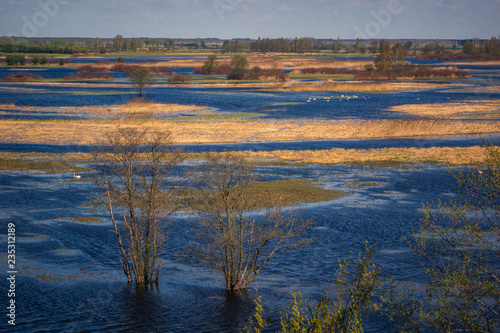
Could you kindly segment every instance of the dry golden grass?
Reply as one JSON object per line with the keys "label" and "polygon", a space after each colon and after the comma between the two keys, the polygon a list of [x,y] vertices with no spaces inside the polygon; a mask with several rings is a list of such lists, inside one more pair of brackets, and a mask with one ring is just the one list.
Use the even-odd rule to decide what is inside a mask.
{"label": "dry golden grass", "polygon": [[207,110],[210,108],[193,105],[167,104],[157,103],[140,98],[134,98],[127,103],[122,105],[118,105],[114,107],[111,111],[123,116],[132,118],[143,117],[156,117],[164,115],[175,114],[181,112],[191,112]]}
{"label": "dry golden grass", "polygon": [[15,84],[16,86],[21,85],[29,86],[31,85],[42,86],[40,85],[51,87],[49,86],[60,87],[68,87],[91,88],[126,88],[130,87],[130,83],[125,83],[121,84],[117,83],[97,83],[85,81],[79,82],[45,82],[47,81],[39,82],[32,82],[26,81],[24,82],[14,82],[16,83],[8,82],[0,82],[0,86],[6,86],[2,89],[12,89],[8,86]]}
{"label": "dry golden grass", "polygon": [[311,150],[299,151],[288,151],[254,152],[249,151],[232,153],[237,155],[242,156],[255,162],[264,160],[317,164],[348,164],[359,163],[363,164],[378,163],[400,164],[423,163],[442,163],[454,165],[462,165],[479,164],[485,161],[484,151],[484,147],[478,147],[456,148],[446,147],[444,148],[395,148],[373,149],[336,149],[312,151]]}
{"label": "dry golden grass", "polygon": [[462,86],[459,84],[444,85],[440,84],[399,81],[383,82],[357,81],[352,81],[348,82],[344,81],[332,81],[313,82],[289,82],[277,85],[275,85],[274,90],[284,91],[301,92],[328,91],[326,92],[388,92],[414,90],[424,90],[457,86]]}
{"label": "dry golden grass", "polygon": [[209,108],[192,105],[168,104],[157,103],[140,98],[135,98],[124,104],[119,105],[83,106],[57,107],[44,107],[22,106],[17,106],[13,103],[7,104],[0,104],[0,109],[4,109],[9,110],[8,113],[25,112],[30,112],[33,114],[42,114],[46,116],[52,116],[61,115],[94,118],[105,118],[109,119],[118,118],[132,118],[159,117],[167,115],[174,114],[181,112],[194,112],[206,110]]}
{"label": "dry golden grass", "polygon": [[489,86],[487,87],[480,87],[469,89],[462,89],[459,91],[463,91],[480,92],[500,92],[500,86]]}
{"label": "dry golden grass", "polygon": [[[485,160],[484,147],[472,147],[414,148],[394,148],[372,149],[340,149],[291,151],[285,150],[253,152],[255,151],[232,152],[231,154],[243,157],[249,161],[258,163],[267,162],[288,162],[314,164],[361,164],[400,165],[416,163],[440,163],[454,165],[481,165]],[[19,166],[20,161],[30,167],[36,166],[53,168],[59,172],[69,167],[68,172],[72,172],[77,164],[92,160],[91,154],[85,153],[67,153],[63,154],[43,153],[22,153],[0,152],[0,169],[12,170],[22,170]],[[187,158],[203,158],[204,155],[187,153]],[[7,168],[10,162],[14,163],[14,168]]]}
{"label": "dry golden grass", "polygon": [[8,120],[0,120],[0,142],[48,143],[57,144],[92,144],[102,140],[109,131],[115,130],[118,125],[125,127],[149,127],[153,129],[166,130],[171,132],[175,143],[185,144],[206,143],[253,142],[280,141],[354,139],[416,137],[422,136],[500,133],[500,123],[491,121],[454,121],[431,119],[359,121],[320,121],[312,120],[290,121],[254,120],[220,120],[194,119],[179,121],[166,121],[122,119],[118,120],[56,121]]}
{"label": "dry golden grass", "polygon": [[[282,68],[290,68],[299,69],[315,67],[344,68],[359,69],[363,69],[366,64],[373,63],[373,61],[367,60],[325,60],[303,57],[280,57],[268,55],[264,56],[251,56],[247,57],[250,67],[258,66],[264,69]],[[176,67],[202,67],[206,59],[175,59],[165,62],[160,62],[161,66]],[[219,64],[229,64],[232,56],[224,56],[219,59]]]}
{"label": "dry golden grass", "polygon": [[423,104],[414,104],[395,106],[389,108],[389,110],[408,114],[426,117],[458,118],[462,118],[465,116],[473,116],[477,118],[485,118],[500,117],[500,100],[476,100],[474,101],[464,101],[457,103],[445,103]]}
{"label": "dry golden grass", "polygon": [[459,61],[445,62],[444,65],[449,65],[453,66],[462,65],[498,65],[500,64],[500,60],[495,60],[491,61]]}

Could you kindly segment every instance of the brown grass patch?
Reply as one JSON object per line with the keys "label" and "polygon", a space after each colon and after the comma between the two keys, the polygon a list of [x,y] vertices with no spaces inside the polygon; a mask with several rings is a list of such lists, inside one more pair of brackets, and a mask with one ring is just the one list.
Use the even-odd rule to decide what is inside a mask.
{"label": "brown grass patch", "polygon": [[443,148],[395,148],[373,149],[343,149],[292,151],[251,152],[249,151],[233,153],[256,161],[263,160],[267,160],[316,164],[383,164],[391,165],[421,163],[442,163],[454,165],[463,165],[480,164],[485,161],[484,147],[475,147],[459,148],[445,147]]}
{"label": "brown grass patch", "polygon": [[42,114],[46,116],[57,116],[62,115],[80,117],[105,119],[128,118],[144,118],[159,117],[173,114],[181,112],[194,112],[206,110],[209,108],[193,105],[167,104],[157,103],[140,98],[135,98],[122,105],[81,106],[59,107],[44,107],[22,106],[16,106],[12,103],[8,103],[0,104],[0,108],[9,110],[8,114],[14,114],[24,112],[29,112],[33,114]]}
{"label": "brown grass patch", "polygon": [[343,81],[329,81],[311,82],[290,82],[275,86],[274,90],[282,91],[303,92],[314,92],[318,91],[337,92],[389,92],[415,90],[425,90],[448,87],[455,86],[462,86],[457,84],[447,85],[428,83],[409,82],[405,81],[399,82],[381,82],[359,81],[351,81],[347,82]]}
{"label": "brown grass patch", "polygon": [[[311,67],[349,68],[352,69],[363,69],[366,64],[373,63],[373,61],[367,60],[325,60],[303,57],[285,57],[263,56],[249,56],[247,58],[251,67],[258,66],[263,69],[288,68],[301,69]],[[175,67],[202,67],[206,59],[174,59],[161,64],[164,66]],[[219,63],[222,65],[230,63],[232,56],[223,56],[219,58]]]}
{"label": "brown grass patch", "polygon": [[479,118],[481,117],[485,118],[500,117],[500,100],[478,100],[474,101],[464,101],[456,103],[445,103],[423,104],[414,104],[395,106],[389,108],[389,110],[408,114],[426,117],[458,118],[462,118],[465,116],[471,116]]}
{"label": "brown grass patch", "polygon": [[500,86],[489,86],[487,87],[480,87],[469,89],[462,89],[458,91],[482,92],[500,92]]}
{"label": "brown grass patch", "polygon": [[165,121],[122,119],[123,120],[51,121],[16,120],[0,120],[0,142],[50,143],[57,144],[92,144],[103,139],[109,131],[115,130],[118,125],[125,127],[147,127],[171,131],[175,143],[185,144],[206,143],[254,142],[277,141],[295,141],[349,139],[389,138],[443,135],[455,135],[500,133],[500,126],[499,122],[475,121],[453,121],[433,119],[359,121],[313,121],[309,120],[297,121],[243,120],[216,120],[198,119]]}
{"label": "brown grass patch", "polygon": [[487,60],[485,61],[458,61],[446,62],[442,65],[448,66],[452,66],[463,65],[467,66],[468,65],[500,65],[500,60]]}
{"label": "brown grass patch", "polygon": [[33,81],[42,80],[42,78],[41,76],[28,73],[17,73],[2,78],[1,81]]}
{"label": "brown grass patch", "polygon": [[114,106],[111,111],[122,115],[129,118],[146,118],[155,117],[183,112],[190,112],[207,110],[209,108],[192,105],[168,104],[157,103],[140,98],[134,98],[125,104]]}
{"label": "brown grass patch", "polygon": [[[130,83],[125,83],[121,84],[117,83],[110,83],[106,84],[102,83],[86,82],[50,82],[44,81],[43,83],[37,82],[31,82],[16,82],[15,85],[23,85],[27,86],[34,85],[40,86],[41,85],[51,87],[49,86],[62,87],[68,87],[91,88],[125,88],[130,87]],[[8,86],[12,83],[6,82],[0,82],[0,85],[4,86]]]}

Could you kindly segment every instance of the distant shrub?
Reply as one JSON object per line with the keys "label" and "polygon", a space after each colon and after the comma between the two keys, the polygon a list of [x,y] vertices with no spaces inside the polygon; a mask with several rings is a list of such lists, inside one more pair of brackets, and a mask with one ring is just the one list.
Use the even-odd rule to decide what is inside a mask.
{"label": "distant shrub", "polygon": [[128,75],[134,70],[141,67],[141,66],[134,64],[116,63],[111,67],[111,71],[123,72]]}
{"label": "distant shrub", "polygon": [[69,80],[97,80],[95,79],[102,80],[110,80],[115,79],[113,75],[108,73],[104,73],[94,74],[96,73],[82,72],[84,73],[79,73],[64,77],[64,79]]}
{"label": "distant shrub", "polygon": [[285,81],[289,80],[289,76],[282,70],[278,69],[268,69],[264,70],[256,66],[250,72],[244,76],[244,79],[249,80],[273,81],[285,82]]}
{"label": "distant shrub", "polygon": [[77,70],[77,72],[107,72],[108,70],[106,67],[89,65],[84,65],[86,66],[79,67]]}
{"label": "distant shrub", "polygon": [[182,83],[189,82],[192,80],[191,76],[188,75],[176,74],[172,76],[168,79],[169,84],[170,83]]}
{"label": "distant shrub", "polygon": [[122,63],[126,62],[125,61],[123,57],[119,57],[117,60],[117,62]]}
{"label": "distant shrub", "polygon": [[40,80],[43,78],[40,76],[27,73],[18,73],[2,78],[1,81],[31,81]]}
{"label": "distant shrub", "polygon": [[250,71],[249,74],[252,75],[260,75],[258,74],[262,73],[262,68],[258,66],[254,66]]}
{"label": "distant shrub", "polygon": [[303,74],[324,74],[328,75],[341,74],[352,73],[352,71],[347,69],[337,68],[333,68],[323,67],[321,68],[305,68],[301,70],[302,75]]}
{"label": "distant shrub", "polygon": [[399,67],[395,70],[373,71],[369,71],[359,72],[355,73],[354,78],[357,79],[363,79],[382,80],[380,79],[390,80],[410,78],[420,78],[424,77],[437,78],[459,78],[461,79],[470,77],[470,74],[467,72],[455,69],[431,69],[427,67],[422,68],[421,66],[417,68],[412,66],[408,67]]}
{"label": "distant shrub", "polygon": [[[218,66],[213,69],[210,75],[214,74],[215,75],[227,74],[231,74],[232,72],[231,68],[229,64],[223,64]],[[207,70],[202,68],[203,67],[198,67],[193,70],[193,74],[196,74],[209,75],[208,71]]]}
{"label": "distant shrub", "polygon": [[339,69],[331,68],[306,68],[301,71],[302,74],[350,74],[354,75],[354,79],[389,80],[402,79],[406,78],[425,77],[452,78],[466,78],[470,77],[470,73],[456,69],[432,69],[424,65],[417,67],[414,65],[399,65],[386,70],[374,70],[374,66],[371,64],[367,64],[364,71],[362,70]]}

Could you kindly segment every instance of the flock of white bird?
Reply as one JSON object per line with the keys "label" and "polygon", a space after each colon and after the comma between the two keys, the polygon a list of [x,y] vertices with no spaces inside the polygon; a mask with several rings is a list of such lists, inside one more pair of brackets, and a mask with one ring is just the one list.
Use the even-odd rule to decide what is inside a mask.
{"label": "flock of white bird", "polygon": [[[359,96],[355,95],[350,96],[346,95],[347,96],[341,95],[339,96],[333,96],[320,98],[320,100],[322,99],[327,101],[328,103],[332,98],[339,99],[341,102],[342,100],[343,99],[349,100],[351,99],[360,98]],[[307,101],[308,103],[317,100],[317,98],[309,97],[309,98]],[[365,100],[366,100],[370,97],[360,97],[362,98]]]}

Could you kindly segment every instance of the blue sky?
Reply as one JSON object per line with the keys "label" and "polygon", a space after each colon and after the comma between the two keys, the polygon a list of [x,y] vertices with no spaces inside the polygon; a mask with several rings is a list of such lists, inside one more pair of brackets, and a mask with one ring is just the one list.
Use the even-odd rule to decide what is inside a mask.
{"label": "blue sky", "polygon": [[10,35],[32,37],[112,37],[120,33],[123,37],[184,38],[206,38],[210,37],[225,38],[290,37],[341,38],[431,38],[442,39],[488,38],[500,35],[500,0],[308,0],[143,0],[139,1],[127,0],[0,0],[0,35]]}

